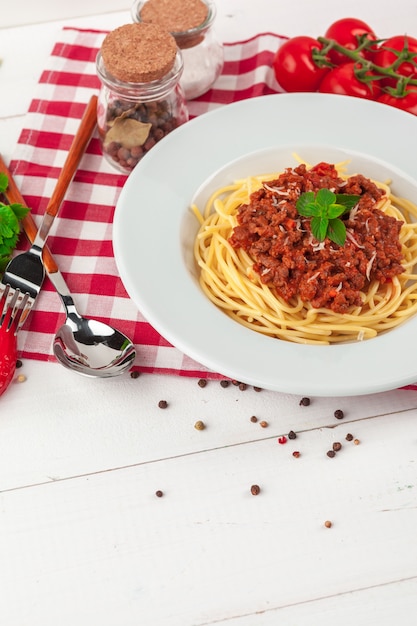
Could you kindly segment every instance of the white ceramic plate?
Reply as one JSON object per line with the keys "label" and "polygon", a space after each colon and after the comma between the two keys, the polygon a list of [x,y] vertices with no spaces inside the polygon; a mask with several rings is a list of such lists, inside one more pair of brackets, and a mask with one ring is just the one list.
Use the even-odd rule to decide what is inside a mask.
{"label": "white ceramic plate", "polygon": [[271,154],[276,155],[276,169],[296,164],[291,155],[294,151],[312,162],[337,159],[344,155],[352,160],[352,170],[383,179],[392,174],[394,190],[417,201],[417,160],[414,152],[417,141],[417,117],[388,106],[361,99],[323,94],[281,94],[257,98],[222,107],[189,122],[169,135],[152,149],[133,171],[126,182],[116,207],[113,238],[115,257],[122,280],[129,294],[148,321],[173,345],[210,369],[252,385],[288,393],[321,396],[339,396],[358,395],[383,391],[417,382],[417,317],[392,331],[367,341],[331,346],[300,345],[270,338],[249,330],[231,320],[205,297],[198,285],[192,255],[192,243],[198,224],[188,209],[194,197],[204,199],[210,188],[248,173],[263,173],[271,170]]}

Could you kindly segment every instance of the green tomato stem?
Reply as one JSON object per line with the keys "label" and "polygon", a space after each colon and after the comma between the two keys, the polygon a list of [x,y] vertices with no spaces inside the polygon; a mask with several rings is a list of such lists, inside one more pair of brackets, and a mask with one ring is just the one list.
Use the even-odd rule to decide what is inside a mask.
{"label": "green tomato stem", "polygon": [[[324,46],[321,50],[317,50],[313,56],[313,60],[318,66],[322,66],[327,62],[326,57],[330,50],[334,50],[342,54],[360,66],[357,73],[357,78],[363,82],[368,82],[371,80],[377,80],[383,77],[388,77],[397,81],[397,90],[390,89],[390,93],[399,97],[406,95],[406,90],[407,86],[417,86],[417,79],[405,77],[396,71],[400,64],[405,60],[410,61],[410,56],[413,60],[416,55],[411,55],[406,47],[398,56],[398,57],[390,66],[384,67],[378,65],[362,56],[360,52],[368,47],[371,42],[365,38],[355,50],[351,50],[341,45],[334,40],[319,36],[316,40]],[[372,76],[366,76],[366,72],[372,72]]]}

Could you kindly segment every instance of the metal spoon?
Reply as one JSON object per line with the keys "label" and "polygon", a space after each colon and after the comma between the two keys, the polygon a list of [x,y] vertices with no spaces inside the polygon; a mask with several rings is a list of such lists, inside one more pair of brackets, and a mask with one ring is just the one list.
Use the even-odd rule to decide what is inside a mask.
{"label": "metal spoon", "polygon": [[86,376],[99,377],[111,377],[121,374],[132,365],[136,355],[135,347],[129,338],[114,328],[98,320],[82,317],[77,310],[70,292],[60,271],[57,268],[57,272],[47,273],[61,299],[67,314],[66,322],[59,328],[54,338],[53,347],[54,353],[58,361],[66,367]]}
{"label": "metal spoon", "polygon": [[[63,326],[57,331],[53,344],[54,353],[59,362],[66,367],[84,375],[94,377],[112,377],[123,373],[134,361],[136,353],[134,345],[128,337],[110,326],[97,320],[84,318],[78,313],[68,287],[49,249],[45,247],[43,253],[43,261],[49,277],[56,289],[66,310],[67,318]],[[62,201],[96,124],[96,113],[97,99],[94,95],[90,100],[59,177],[54,194],[58,202]],[[8,186],[5,195],[9,203],[20,203],[26,205],[11,174],[0,155],[0,169],[8,178]],[[37,232],[37,228],[30,211],[22,221],[23,228],[30,242],[33,242]]]}

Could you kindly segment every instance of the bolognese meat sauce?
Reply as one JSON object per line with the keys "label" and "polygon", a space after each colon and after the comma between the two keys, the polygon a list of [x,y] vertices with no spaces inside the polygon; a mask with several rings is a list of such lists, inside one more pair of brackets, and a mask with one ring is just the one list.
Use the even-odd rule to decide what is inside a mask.
{"label": "bolognese meat sauce", "polygon": [[[325,307],[337,313],[347,313],[352,306],[361,306],[363,302],[360,293],[374,280],[384,283],[403,272],[401,247],[399,236],[402,222],[383,213],[378,207],[384,192],[369,179],[359,174],[345,180],[339,177],[334,164],[320,163],[309,170],[304,164],[294,168],[288,168],[275,180],[263,184],[262,188],[251,194],[249,203],[238,208],[237,223],[229,240],[232,246],[246,250],[255,261],[253,268],[260,277],[261,282],[270,286],[287,302],[297,296],[315,308]],[[320,243],[313,237],[310,227],[310,219],[299,214],[296,207],[297,200],[303,192],[316,191],[325,187],[337,194],[354,194],[360,196],[358,203],[344,218],[347,235],[345,245],[339,246],[327,238]]]}

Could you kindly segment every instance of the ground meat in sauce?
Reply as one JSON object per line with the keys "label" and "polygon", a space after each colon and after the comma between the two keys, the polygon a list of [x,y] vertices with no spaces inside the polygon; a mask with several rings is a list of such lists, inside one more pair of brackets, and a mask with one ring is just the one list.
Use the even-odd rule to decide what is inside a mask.
{"label": "ground meat in sauce", "polygon": [[[297,295],[305,302],[310,302],[314,308],[326,307],[337,313],[346,313],[352,305],[359,306],[363,303],[359,292],[366,289],[370,281],[377,279],[383,284],[404,271],[399,233],[403,222],[386,215],[376,207],[384,192],[363,175],[353,175],[346,181],[339,177],[333,164],[320,163],[309,170],[303,164],[293,169],[288,168],[276,180],[264,183],[263,187],[250,196],[250,203],[239,207],[237,218],[238,223],[229,239],[232,246],[246,250],[254,260],[254,269],[259,275],[262,282],[271,286],[287,302]],[[344,246],[339,246],[327,238],[319,243],[312,235],[310,228],[310,218],[303,217],[297,212],[296,203],[300,194],[306,191],[316,191],[321,188],[328,188],[337,194],[341,193],[361,195],[358,205],[343,217],[347,231],[347,238]]]}

